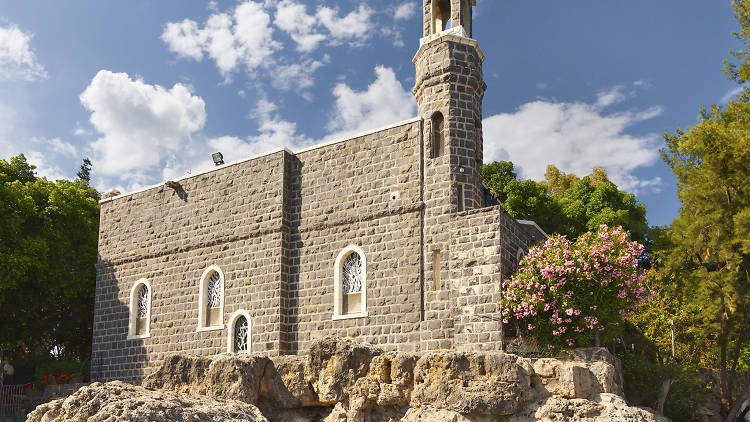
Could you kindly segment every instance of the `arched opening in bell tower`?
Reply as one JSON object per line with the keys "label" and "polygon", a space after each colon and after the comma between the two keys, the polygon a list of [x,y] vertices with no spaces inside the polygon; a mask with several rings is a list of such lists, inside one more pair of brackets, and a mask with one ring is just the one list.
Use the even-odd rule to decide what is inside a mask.
{"label": "arched opening in bell tower", "polygon": [[471,0],[462,0],[461,5],[461,23],[468,37],[472,38],[472,11]]}
{"label": "arched opening in bell tower", "polygon": [[451,18],[451,0],[433,0],[432,5],[432,33],[435,34],[450,28]]}

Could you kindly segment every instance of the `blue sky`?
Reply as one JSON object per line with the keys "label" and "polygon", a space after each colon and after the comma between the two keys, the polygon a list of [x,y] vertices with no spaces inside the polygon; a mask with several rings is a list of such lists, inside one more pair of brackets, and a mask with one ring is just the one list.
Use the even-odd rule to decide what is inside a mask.
{"label": "blue sky", "polygon": [[[23,152],[46,178],[72,178],[85,155],[94,161],[93,183],[100,191],[115,187],[127,191],[211,167],[210,153],[219,150],[229,162],[284,146],[293,150],[415,117],[417,108],[410,91],[415,79],[412,60],[421,36],[421,1],[367,1],[273,0],[200,2],[179,0],[80,1],[0,1],[0,159]],[[483,67],[488,88],[484,103],[485,161],[507,159],[517,163],[522,177],[541,180],[547,163],[582,176],[595,166],[605,166],[612,180],[647,205],[650,224],[669,224],[679,210],[674,177],[658,156],[663,132],[695,125],[699,106],[727,101],[736,87],[719,72],[729,50],[740,47],[730,34],[736,27],[729,1],[679,0],[613,0],[543,1],[478,0],[473,31],[487,57]]]}

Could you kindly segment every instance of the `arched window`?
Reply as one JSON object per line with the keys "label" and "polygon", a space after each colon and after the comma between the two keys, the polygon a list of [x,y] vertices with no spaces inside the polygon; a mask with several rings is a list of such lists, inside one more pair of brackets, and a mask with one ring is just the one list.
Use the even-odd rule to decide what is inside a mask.
{"label": "arched window", "polygon": [[442,113],[436,112],[431,119],[431,128],[432,132],[431,136],[432,140],[432,158],[437,158],[442,154],[444,147],[444,119]]}
{"label": "arched window", "polygon": [[230,353],[247,354],[251,353],[251,319],[248,313],[244,310],[238,310],[230,317],[228,325],[229,329],[227,333],[227,352]]}
{"label": "arched window", "polygon": [[198,331],[209,330],[223,329],[224,287],[224,274],[218,266],[212,265],[205,270],[201,277],[199,288],[199,312]]}
{"label": "arched window", "polygon": [[432,0],[432,14],[433,20],[432,24],[433,34],[438,33],[449,28],[450,28],[451,14],[451,0]]}
{"label": "arched window", "polygon": [[367,301],[366,290],[367,286],[366,281],[366,258],[364,253],[359,247],[352,245],[341,251],[335,261],[334,278],[334,310],[333,319],[339,319],[363,317],[368,315],[366,309]]}
{"label": "arched window", "polygon": [[131,289],[130,298],[128,339],[134,339],[150,337],[151,290],[148,280],[142,279],[135,283]]}

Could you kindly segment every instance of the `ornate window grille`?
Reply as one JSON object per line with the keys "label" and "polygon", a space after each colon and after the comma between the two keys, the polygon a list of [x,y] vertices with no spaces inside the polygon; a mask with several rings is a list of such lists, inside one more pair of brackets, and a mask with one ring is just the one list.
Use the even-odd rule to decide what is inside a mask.
{"label": "ornate window grille", "polygon": [[245,316],[239,316],[236,321],[234,327],[234,335],[233,340],[235,353],[247,353],[249,350],[249,326],[248,321]]}
{"label": "ornate window grille", "polygon": [[334,297],[333,320],[342,319],[367,317],[367,259],[365,253],[359,246],[350,245],[339,252],[334,265]]}
{"label": "ornate window grille", "polygon": [[130,292],[130,300],[128,322],[128,339],[136,339],[145,338],[150,336],[150,324],[149,319],[151,311],[151,299],[152,291],[150,283],[145,279],[141,279],[132,285]]}
{"label": "ornate window grille", "polygon": [[138,291],[137,302],[137,318],[139,319],[147,317],[148,313],[149,304],[149,300],[148,289],[146,285],[142,285]]}
{"label": "ornate window grille", "polygon": [[362,279],[363,269],[361,257],[355,252],[353,252],[345,259],[342,270],[343,276],[343,293],[347,295],[352,294],[361,293],[362,289]]}
{"label": "ornate window grille", "polygon": [[221,304],[221,299],[222,289],[220,277],[218,273],[214,271],[210,276],[208,281],[207,288],[207,308],[219,308]]}

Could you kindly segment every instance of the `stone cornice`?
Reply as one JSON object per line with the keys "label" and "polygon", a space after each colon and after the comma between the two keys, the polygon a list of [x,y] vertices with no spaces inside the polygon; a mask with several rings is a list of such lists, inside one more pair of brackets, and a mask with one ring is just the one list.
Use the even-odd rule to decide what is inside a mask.
{"label": "stone cornice", "polygon": [[451,41],[471,46],[476,49],[482,63],[486,58],[486,57],[479,45],[478,41],[468,37],[463,27],[462,26],[458,26],[427,37],[420,38],[420,46],[412,61],[414,65],[424,50],[433,45],[443,41]]}

